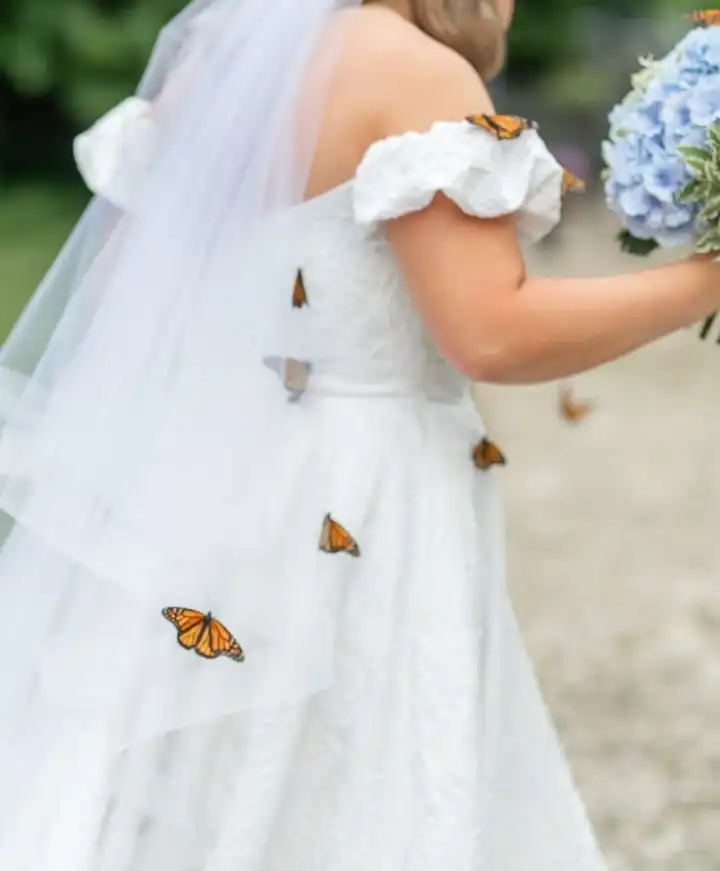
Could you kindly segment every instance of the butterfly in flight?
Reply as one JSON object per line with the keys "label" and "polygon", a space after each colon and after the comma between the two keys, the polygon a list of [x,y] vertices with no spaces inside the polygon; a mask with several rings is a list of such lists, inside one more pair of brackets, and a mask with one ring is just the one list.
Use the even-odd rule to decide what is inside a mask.
{"label": "butterfly in flight", "polygon": [[561,418],[570,424],[577,424],[584,420],[591,412],[593,409],[592,403],[576,400],[570,388],[561,386],[559,394],[559,410]]}
{"label": "butterfly in flight", "polygon": [[175,626],[178,632],[177,639],[182,647],[206,659],[216,659],[223,656],[243,663],[245,655],[239,643],[224,625],[215,619],[211,612],[205,613],[191,609],[171,607],[162,610],[162,615]]}
{"label": "butterfly in flight", "polygon": [[472,453],[472,458],[475,465],[480,470],[485,471],[496,465],[506,465],[506,458],[502,452],[496,444],[485,437],[474,447]]}
{"label": "butterfly in flight", "polygon": [[320,549],[324,552],[332,554],[339,553],[346,553],[354,557],[360,557],[360,550],[357,542],[348,532],[344,527],[332,518],[330,514],[327,514],[324,519],[320,540]]}
{"label": "butterfly in flight", "polygon": [[466,119],[469,123],[488,132],[501,141],[517,139],[527,130],[535,130],[539,126],[533,121],[516,115],[498,115],[480,114],[478,115],[470,115]]}
{"label": "butterfly in flight", "polygon": [[309,305],[302,271],[298,270],[297,278],[296,279],[292,299],[292,304],[294,308],[302,308]]}
{"label": "butterfly in flight", "polygon": [[563,169],[561,193],[563,197],[570,192],[575,192],[580,193],[585,191],[586,184],[582,179],[566,169]]}
{"label": "butterfly in flight", "polygon": [[699,10],[689,13],[686,17],[698,24],[708,27],[720,25],[720,10],[716,9],[710,9],[708,10]]}

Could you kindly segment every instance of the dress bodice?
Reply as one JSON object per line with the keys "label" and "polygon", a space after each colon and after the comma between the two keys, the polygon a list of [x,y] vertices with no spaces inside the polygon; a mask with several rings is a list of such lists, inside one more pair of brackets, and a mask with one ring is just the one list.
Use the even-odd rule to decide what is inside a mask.
{"label": "dress bodice", "polygon": [[351,383],[358,389],[405,393],[416,391],[434,398],[452,397],[463,393],[466,381],[437,352],[413,305],[381,225],[359,224],[356,219],[354,207],[355,183],[350,182],[302,205],[303,220],[298,245],[298,258],[309,305],[321,338],[322,357],[313,361],[312,389],[332,389],[332,385]]}
{"label": "dress bodice", "polygon": [[[353,180],[293,208],[294,254],[307,303],[296,316],[297,330],[311,329],[320,355],[315,354],[308,389],[417,393],[432,399],[449,401],[466,393],[467,380],[442,358],[414,307],[384,230],[386,221],[426,207],[438,192],[444,193],[469,215],[487,218],[516,213],[520,235],[531,243],[546,235],[559,220],[563,171],[534,130],[526,130],[514,139],[500,140],[487,130],[468,122],[438,122],[426,133],[407,133],[376,142],[366,153]],[[152,148],[151,107],[134,97],[117,107],[76,142],[76,155],[81,172],[92,190],[124,209],[132,209],[133,187],[142,181],[142,166]]]}

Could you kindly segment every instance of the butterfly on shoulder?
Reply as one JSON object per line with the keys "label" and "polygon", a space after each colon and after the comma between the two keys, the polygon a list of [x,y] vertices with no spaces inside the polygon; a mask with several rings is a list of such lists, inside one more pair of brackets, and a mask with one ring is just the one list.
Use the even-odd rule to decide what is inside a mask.
{"label": "butterfly on shoulder", "polygon": [[302,270],[298,270],[293,292],[292,301],[293,308],[300,308],[307,307],[309,304]]}
{"label": "butterfly on shoulder", "polygon": [[504,141],[517,139],[526,131],[539,129],[536,122],[516,115],[502,115],[479,114],[467,116],[466,120],[471,124],[488,132],[500,141]]}
{"label": "butterfly on shoulder", "polygon": [[348,532],[343,526],[333,519],[329,512],[324,518],[319,547],[321,551],[332,554],[341,553],[346,553],[354,557],[360,557],[360,550],[357,542]]}
{"label": "butterfly on shoulder", "polygon": [[573,173],[566,169],[563,169],[561,192],[562,196],[564,196],[568,193],[574,192],[581,193],[585,191],[586,186],[584,181]]}
{"label": "butterfly on shoulder", "polygon": [[561,387],[559,393],[559,412],[562,419],[571,424],[577,424],[584,420],[592,411],[593,407],[592,403],[577,400],[574,396],[572,390],[568,387]]}
{"label": "butterfly on shoulder", "polygon": [[705,27],[720,26],[720,9],[709,9],[707,10],[697,10],[687,14],[685,17],[690,20]]}
{"label": "butterfly on shoulder", "polygon": [[487,438],[483,437],[481,441],[473,448],[472,455],[472,459],[475,466],[480,470],[485,471],[496,465],[506,465],[507,461],[505,456],[498,446]]}
{"label": "butterfly on shoulder", "polygon": [[245,661],[245,655],[239,643],[225,626],[214,618],[211,612],[205,613],[191,609],[175,607],[163,608],[162,615],[177,628],[177,641],[184,648],[206,659],[216,659],[220,657],[227,657],[238,662]]}

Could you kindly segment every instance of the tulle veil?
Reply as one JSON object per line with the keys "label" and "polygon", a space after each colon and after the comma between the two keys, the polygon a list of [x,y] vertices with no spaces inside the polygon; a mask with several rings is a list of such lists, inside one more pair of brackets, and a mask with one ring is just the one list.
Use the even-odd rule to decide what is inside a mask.
{"label": "tulle veil", "polygon": [[[3,668],[0,744],[31,718],[59,710],[87,723],[102,718],[110,740],[120,746],[246,707],[288,703],[326,687],[332,678],[334,592],[312,546],[290,565],[282,557],[289,542],[317,541],[324,507],[319,496],[315,512],[293,513],[294,493],[313,491],[313,481],[300,480],[284,457],[288,445],[311,456],[319,452],[298,403],[293,403],[267,358],[312,361],[321,353],[311,308],[293,309],[292,294],[298,266],[294,240],[309,165],[343,32],[346,11],[356,0],[195,0],[161,34],[137,95],[152,103],[148,164],[126,210],[98,197],[93,200],[0,352],[0,507],[15,523],[0,564],[0,591],[13,624],[4,640],[25,653]],[[168,605],[213,612],[246,646],[246,662],[207,661],[181,650],[161,612]]]}

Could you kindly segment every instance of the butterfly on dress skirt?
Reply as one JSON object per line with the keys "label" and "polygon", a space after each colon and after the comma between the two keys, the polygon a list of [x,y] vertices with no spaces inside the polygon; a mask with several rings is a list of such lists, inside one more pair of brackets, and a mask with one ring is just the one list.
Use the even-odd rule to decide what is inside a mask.
{"label": "butterfly on dress skirt", "polygon": [[701,10],[693,11],[685,16],[696,23],[706,27],[716,26],[720,25],[720,9],[710,9],[708,10]]}
{"label": "butterfly on dress skirt", "polygon": [[357,542],[347,531],[344,527],[332,518],[330,514],[327,514],[324,519],[319,546],[321,551],[332,554],[341,553],[346,553],[354,557],[360,557],[360,550]]}
{"label": "butterfly on dress skirt", "polygon": [[238,642],[224,625],[215,619],[211,612],[205,613],[191,609],[171,607],[162,610],[162,615],[178,629],[177,639],[179,644],[187,650],[194,650],[196,654],[206,659],[216,659],[223,656],[242,663],[245,659],[245,654]]}
{"label": "butterfly on dress skirt", "polygon": [[475,466],[480,470],[485,471],[496,465],[506,465],[506,458],[502,452],[496,444],[485,437],[473,448],[472,457]]}
{"label": "butterfly on dress skirt", "polygon": [[301,308],[309,306],[302,270],[298,270],[298,272],[293,291],[292,302],[293,308]]}
{"label": "butterfly on dress skirt", "polygon": [[570,192],[575,192],[579,193],[584,192],[586,187],[585,183],[582,179],[566,169],[563,169],[561,193],[563,197]]}
{"label": "butterfly on dress skirt", "polygon": [[573,394],[570,388],[561,386],[559,394],[559,412],[562,419],[571,424],[578,424],[588,416],[593,410],[593,405],[588,402],[580,401],[574,398]]}
{"label": "butterfly on dress skirt", "polygon": [[515,115],[500,115],[480,114],[467,116],[466,120],[471,124],[488,132],[500,141],[505,141],[519,138],[525,131],[538,129],[537,122]]}

